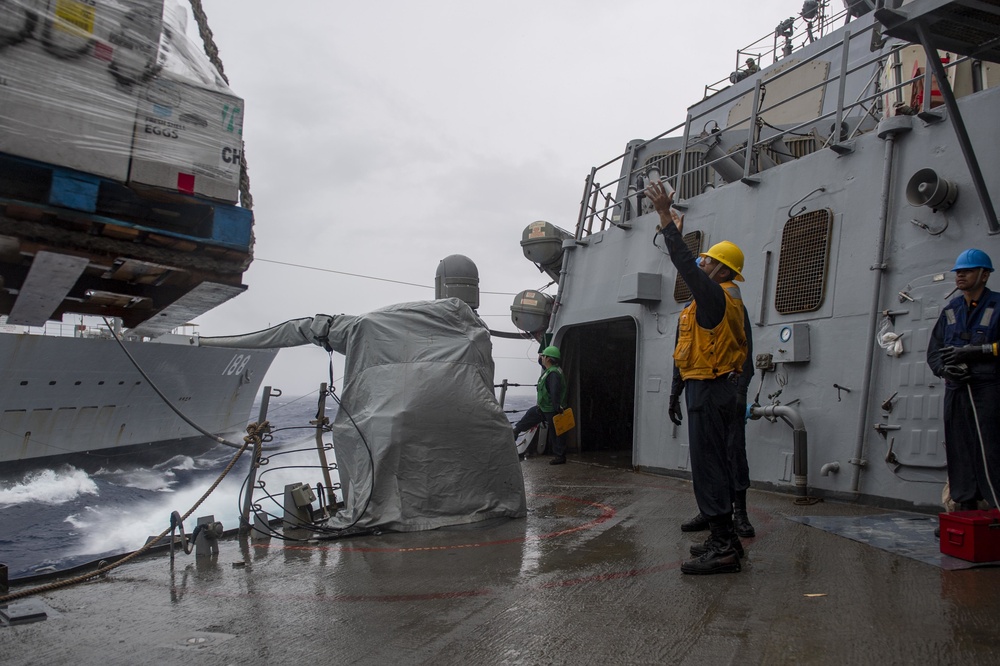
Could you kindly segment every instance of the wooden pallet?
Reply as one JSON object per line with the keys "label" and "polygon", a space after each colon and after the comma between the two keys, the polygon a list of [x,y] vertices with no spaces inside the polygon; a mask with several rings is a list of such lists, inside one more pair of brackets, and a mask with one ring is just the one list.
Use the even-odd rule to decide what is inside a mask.
{"label": "wooden pallet", "polygon": [[118,182],[66,168],[0,153],[0,204],[5,205],[7,217],[14,217],[18,212],[28,219],[59,218],[61,211],[76,224],[93,224],[93,232],[113,238],[145,242],[151,238],[154,244],[179,249],[212,246],[248,253],[251,247],[253,216],[251,211],[233,205],[145,186],[130,187]]}

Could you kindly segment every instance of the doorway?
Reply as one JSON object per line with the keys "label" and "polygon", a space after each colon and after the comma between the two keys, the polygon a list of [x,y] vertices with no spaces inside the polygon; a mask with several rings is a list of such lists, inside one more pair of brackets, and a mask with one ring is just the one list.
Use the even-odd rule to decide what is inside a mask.
{"label": "doorway", "polygon": [[570,387],[570,403],[576,412],[577,427],[569,448],[587,457],[591,454],[609,454],[619,464],[632,465],[633,432],[635,407],[637,325],[630,317],[571,327],[565,331],[559,346],[569,357],[569,363],[564,362]]}

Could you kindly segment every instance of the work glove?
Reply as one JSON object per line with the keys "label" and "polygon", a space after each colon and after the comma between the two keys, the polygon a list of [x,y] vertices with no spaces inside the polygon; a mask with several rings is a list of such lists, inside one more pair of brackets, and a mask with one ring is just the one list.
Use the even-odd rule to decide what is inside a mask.
{"label": "work glove", "polygon": [[983,356],[996,356],[996,351],[993,344],[986,344],[984,345],[970,345],[958,347],[951,346],[942,348],[940,354],[940,358],[945,365],[956,365],[966,360],[973,359]]}
{"label": "work glove", "polygon": [[942,367],[942,376],[948,380],[958,383],[965,383],[970,378],[970,373],[967,366],[963,364],[950,364]]}
{"label": "work glove", "polygon": [[674,425],[679,426],[682,424],[682,414],[679,400],[680,396],[673,393],[670,397],[668,412],[669,418]]}

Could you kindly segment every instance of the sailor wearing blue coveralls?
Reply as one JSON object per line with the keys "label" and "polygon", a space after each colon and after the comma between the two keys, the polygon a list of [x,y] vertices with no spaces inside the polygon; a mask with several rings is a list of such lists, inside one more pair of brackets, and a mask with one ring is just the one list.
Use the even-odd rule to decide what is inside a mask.
{"label": "sailor wearing blue coveralls", "polygon": [[[681,571],[690,574],[709,574],[741,571],[742,546],[734,530],[728,445],[732,431],[737,425],[737,399],[739,375],[747,356],[747,342],[744,326],[744,309],[735,280],[742,281],[743,254],[737,246],[727,241],[716,244],[696,263],[682,236],[683,216],[671,208],[672,198],[659,182],[653,182],[645,192],[659,214],[662,233],[672,262],[692,293],[692,300],[681,313],[673,359],[683,381],[688,417],[688,430],[693,488],[699,510],[708,520],[711,535],[706,542],[692,547],[694,559],[682,564]],[[672,403],[670,413],[678,407]]]}
{"label": "sailor wearing blue coveralls", "polygon": [[944,412],[945,445],[950,493],[960,510],[975,510],[979,499],[986,499],[993,507],[997,506],[994,490],[1000,488],[1000,348],[1000,295],[985,286],[993,267],[990,257],[983,250],[969,249],[959,254],[954,267],[956,288],[963,293],[951,300],[942,312],[932,332],[927,351],[927,361],[934,374],[945,379]]}

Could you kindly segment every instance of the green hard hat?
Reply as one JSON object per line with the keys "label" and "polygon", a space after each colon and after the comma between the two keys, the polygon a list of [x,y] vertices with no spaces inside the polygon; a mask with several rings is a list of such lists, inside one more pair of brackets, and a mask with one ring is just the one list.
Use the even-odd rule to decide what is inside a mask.
{"label": "green hard hat", "polygon": [[542,356],[546,356],[557,360],[561,359],[561,355],[559,349],[554,346],[547,346],[541,353]]}

